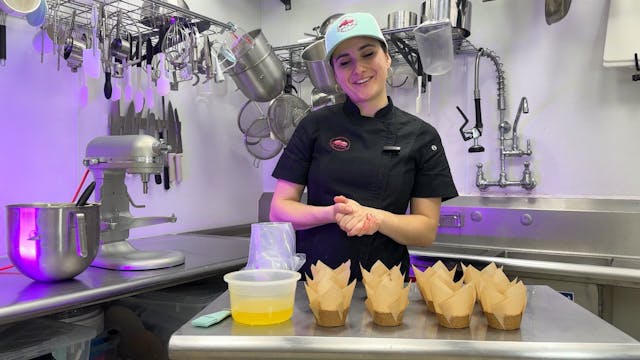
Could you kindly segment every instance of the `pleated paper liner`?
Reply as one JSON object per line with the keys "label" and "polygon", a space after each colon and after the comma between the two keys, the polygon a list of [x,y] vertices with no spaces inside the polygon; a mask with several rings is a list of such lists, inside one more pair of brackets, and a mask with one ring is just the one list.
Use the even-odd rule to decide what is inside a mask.
{"label": "pleated paper liner", "polygon": [[372,316],[374,323],[380,326],[390,327],[397,326],[401,325],[403,323],[403,319],[404,311],[399,313],[395,319],[393,314],[388,312],[384,313],[373,311]]}
{"label": "pleated paper liner", "polygon": [[448,318],[442,314],[436,314],[440,325],[449,328],[458,329],[465,328],[469,327],[471,316],[455,316]]}
{"label": "pleated paper liner", "polygon": [[319,310],[317,314],[314,311],[314,317],[317,325],[324,327],[337,327],[345,325],[346,319],[350,308],[347,308],[342,311],[334,310],[335,311],[325,310]]}
{"label": "pleated paper liner", "polygon": [[515,315],[509,315],[505,316],[502,323],[499,322],[497,318],[493,313],[489,313],[485,312],[484,314],[487,320],[488,326],[495,329],[504,330],[515,330],[520,328],[522,317],[522,313]]}

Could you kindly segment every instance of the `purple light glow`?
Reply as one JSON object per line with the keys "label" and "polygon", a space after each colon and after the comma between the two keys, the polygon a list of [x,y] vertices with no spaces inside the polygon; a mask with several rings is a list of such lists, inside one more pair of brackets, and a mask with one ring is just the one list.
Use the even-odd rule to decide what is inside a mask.
{"label": "purple light glow", "polygon": [[20,254],[20,258],[31,263],[35,262],[37,257],[37,247],[35,241],[37,241],[38,233],[36,222],[37,208],[19,208],[19,215],[20,220],[19,225],[19,240],[18,247],[19,245],[18,253]]}

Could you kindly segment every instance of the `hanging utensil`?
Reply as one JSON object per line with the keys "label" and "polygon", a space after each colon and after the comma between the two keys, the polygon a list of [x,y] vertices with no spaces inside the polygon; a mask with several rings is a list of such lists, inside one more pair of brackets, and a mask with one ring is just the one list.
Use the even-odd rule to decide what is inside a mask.
{"label": "hanging utensil", "polygon": [[105,81],[103,89],[104,94],[106,99],[111,99],[113,91],[111,81],[111,59],[109,47],[110,40],[109,39],[109,33],[107,27],[108,19],[106,7],[102,6],[101,8],[103,23],[102,36],[103,34],[103,59],[102,61],[105,74]]}
{"label": "hanging utensil", "polygon": [[152,79],[152,68],[153,48],[152,43],[150,38],[147,38],[146,43],[146,75],[147,81],[145,93],[145,104],[149,109],[153,108],[154,104],[154,89]]}
{"label": "hanging utensil", "polygon": [[6,64],[6,14],[4,11],[0,10],[0,66],[5,66]]}
{"label": "hanging utensil", "polygon": [[156,83],[157,91],[160,96],[165,96],[169,94],[170,88],[170,82],[166,74],[165,54],[161,52],[158,54],[158,58],[159,62],[158,67],[159,75]]}
{"label": "hanging utensil", "polygon": [[80,71],[78,75],[80,79],[79,100],[80,107],[84,108],[88,103],[89,91],[86,80],[86,76],[84,72]]}
{"label": "hanging utensil", "polygon": [[135,84],[135,89],[133,99],[135,107],[135,111],[138,113],[142,111],[144,107],[144,93],[142,88],[141,77],[142,68],[141,43],[141,36],[139,36],[136,45],[136,57],[137,65],[134,70],[136,79]]}
{"label": "hanging utensil", "polygon": [[83,49],[83,68],[85,75],[95,79],[99,78],[100,74],[100,60],[102,57],[97,34],[97,30],[99,22],[98,15],[98,8],[96,4],[93,4],[91,14],[91,26],[92,34],[91,49]]}
{"label": "hanging utensil", "polygon": [[182,182],[182,161],[183,155],[182,138],[181,134],[182,126],[178,115],[177,108],[174,108],[175,133],[175,143],[176,145],[174,162],[175,160],[175,178],[177,183]]}

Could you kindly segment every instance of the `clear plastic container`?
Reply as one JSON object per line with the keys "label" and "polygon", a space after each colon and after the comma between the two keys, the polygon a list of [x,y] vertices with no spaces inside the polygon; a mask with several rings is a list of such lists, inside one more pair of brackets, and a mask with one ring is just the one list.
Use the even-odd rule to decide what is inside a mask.
{"label": "clear plastic container", "polygon": [[424,73],[431,75],[441,75],[450,71],[453,65],[453,41],[451,24],[448,19],[433,21],[429,21],[422,24],[414,29],[414,33]]}
{"label": "clear plastic container", "polygon": [[297,271],[270,269],[257,269],[253,270],[242,270],[226,274],[223,279],[229,284],[230,301],[233,320],[246,325],[267,325],[279,323],[289,320],[293,314],[296,285],[301,276]]}

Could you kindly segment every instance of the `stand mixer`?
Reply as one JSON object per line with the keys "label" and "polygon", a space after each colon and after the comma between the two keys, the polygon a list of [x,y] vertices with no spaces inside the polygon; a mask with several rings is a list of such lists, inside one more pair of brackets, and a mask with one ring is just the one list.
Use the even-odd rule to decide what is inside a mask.
{"label": "stand mixer", "polygon": [[127,240],[131,228],[177,221],[175,215],[167,217],[133,217],[129,210],[129,204],[139,209],[145,205],[137,205],[132,201],[125,184],[125,173],[140,175],[142,181],[144,194],[148,193],[148,182],[151,174],[162,174],[165,157],[170,148],[164,140],[160,140],[148,135],[119,135],[117,136],[104,136],[95,138],[88,143],[83,164],[92,171],[96,184],[96,202],[101,203],[100,212],[100,247],[97,256],[90,266],[118,270],[146,270],[170,267],[183,264],[186,258],[181,252],[172,250],[158,251],[143,251],[135,248]]}

